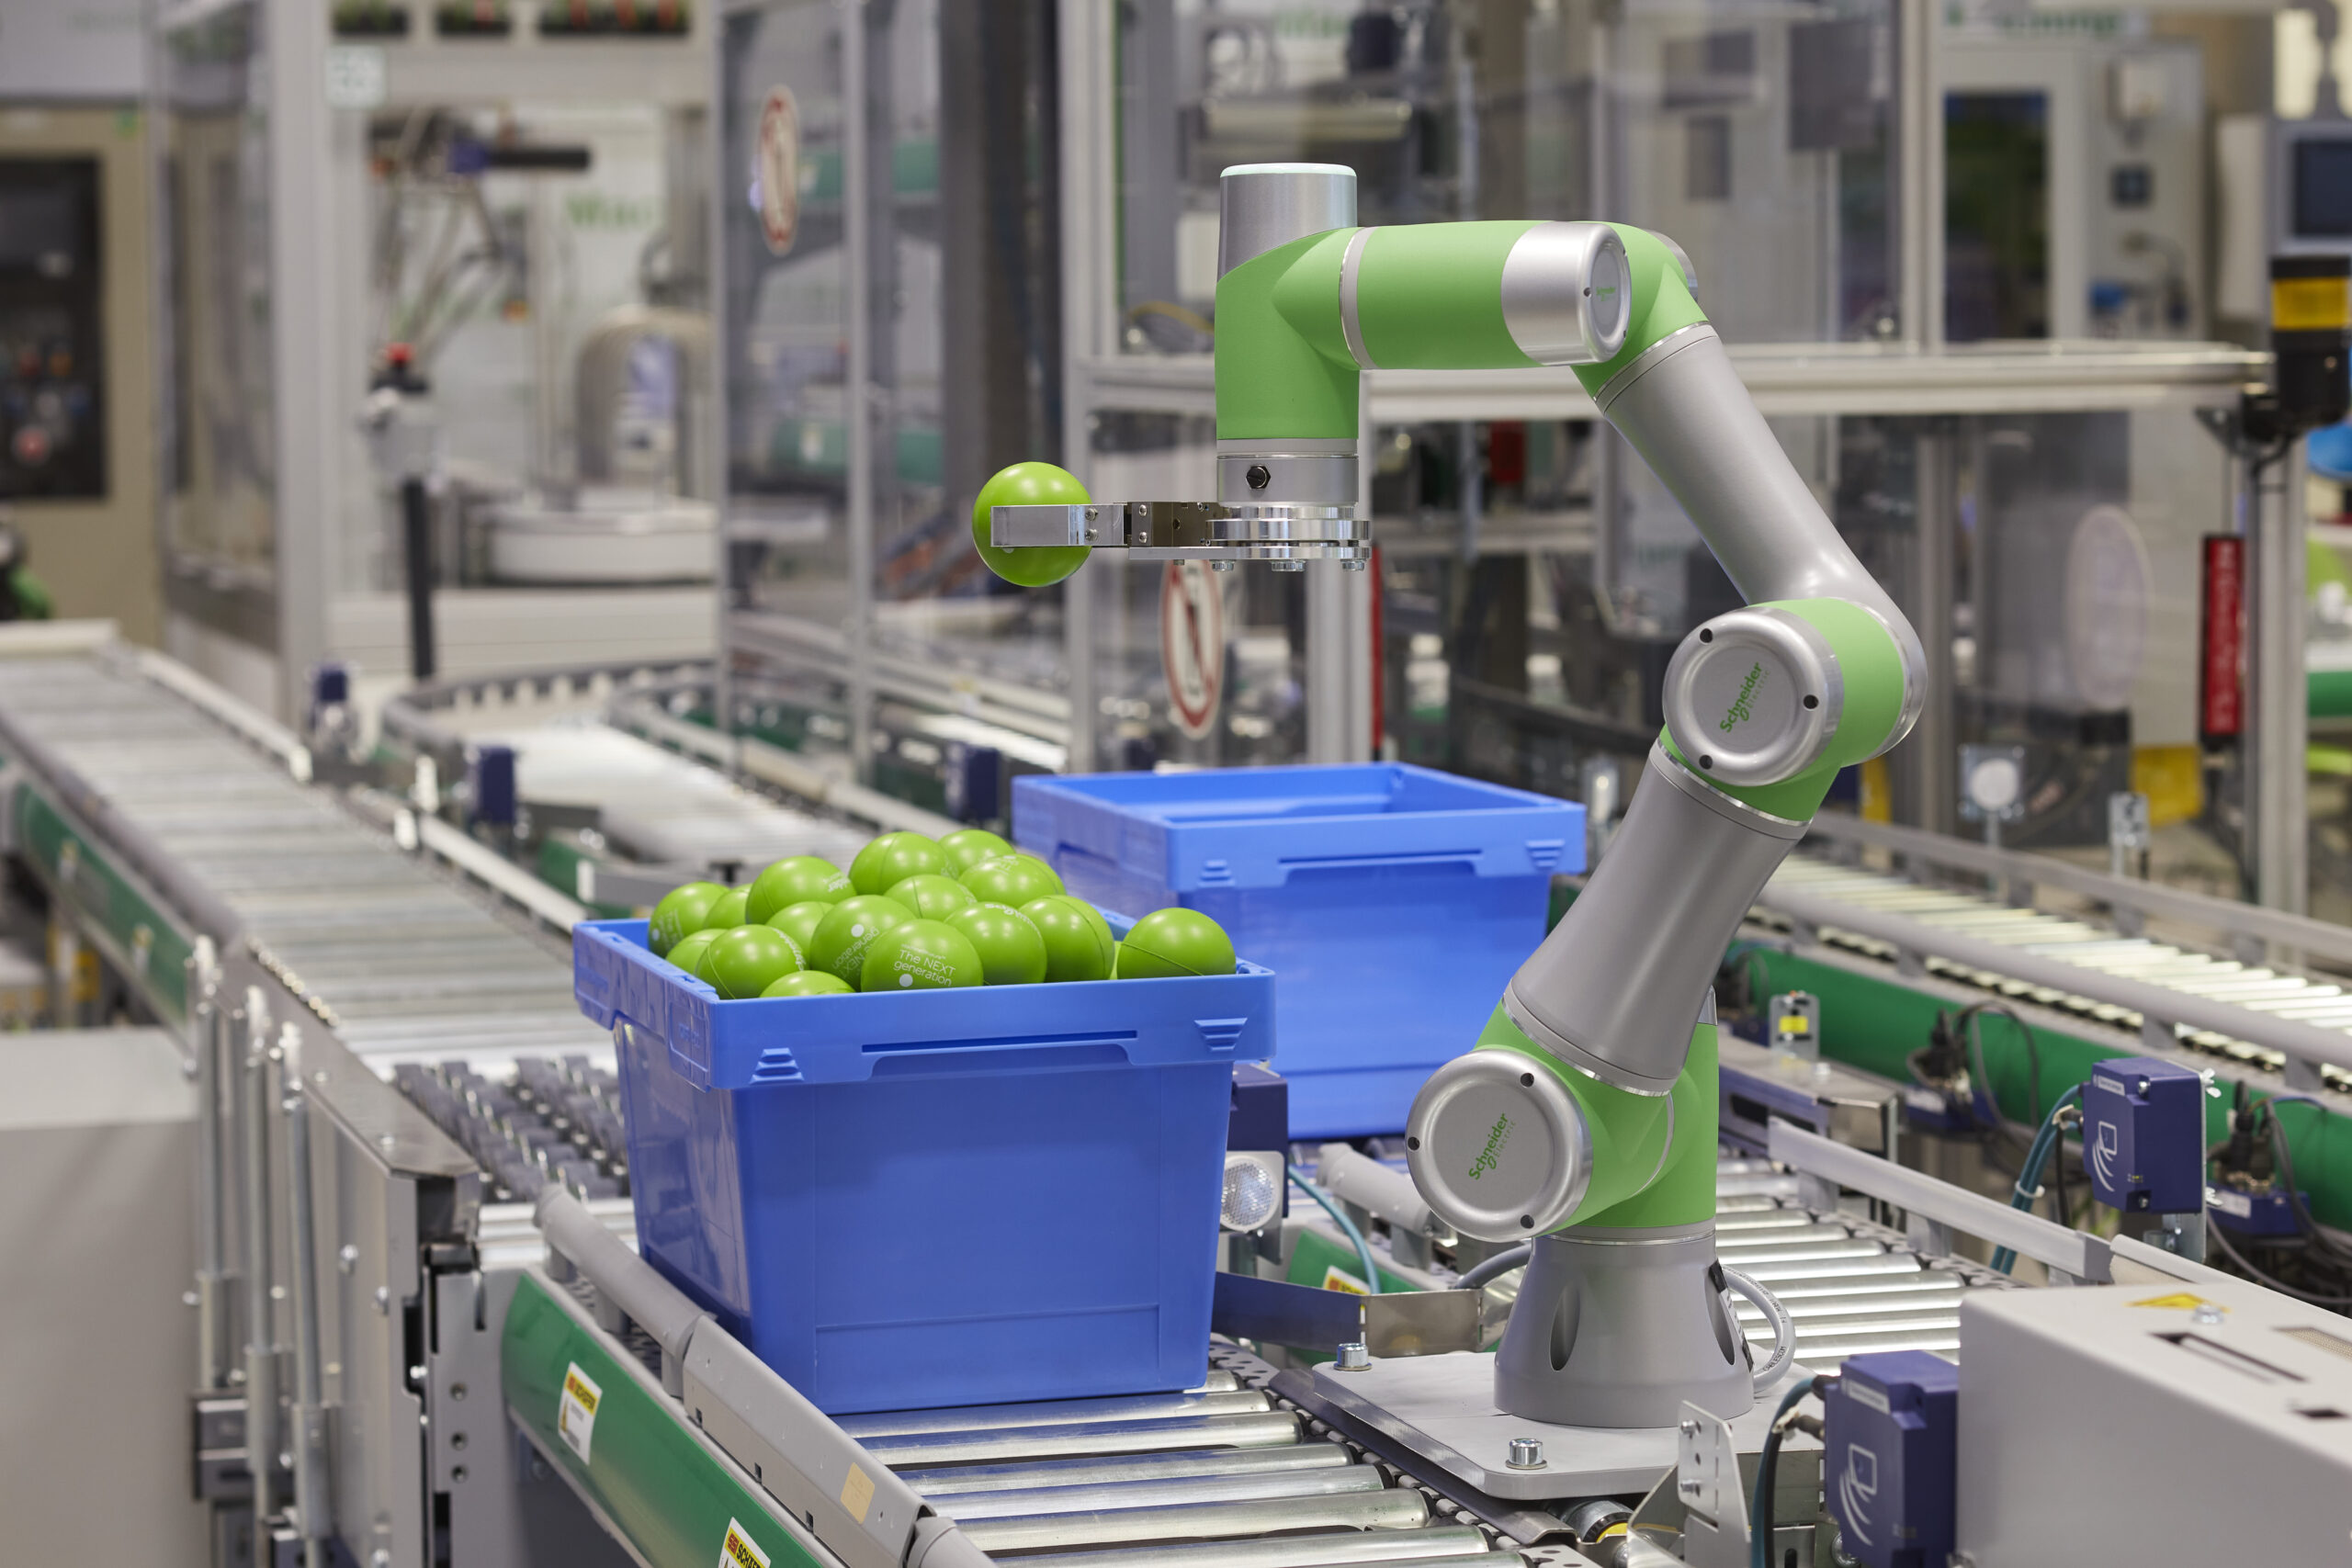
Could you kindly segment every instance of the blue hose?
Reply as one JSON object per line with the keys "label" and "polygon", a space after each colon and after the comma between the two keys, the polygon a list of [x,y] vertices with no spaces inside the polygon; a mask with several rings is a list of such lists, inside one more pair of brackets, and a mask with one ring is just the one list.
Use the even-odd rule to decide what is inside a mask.
{"label": "blue hose", "polygon": [[[2042,1172],[2052,1152],[2060,1149],[2064,1135],[2059,1125],[2060,1112],[2071,1103],[2079,1101],[2086,1085],[2076,1084],[2062,1093],[2052,1105],[2030,1146],[2013,1189],[2009,1205],[2018,1210],[2030,1211],[2040,1195]],[[2017,1257],[2014,1249],[2004,1247],[1995,1250],[1989,1264],[1995,1270],[2006,1274],[2013,1270]]]}
{"label": "blue hose", "polygon": [[1786,1391],[1770,1423],[1758,1459],[1755,1489],[1749,1503],[1749,1526],[1751,1537],[1751,1568],[1771,1568],[1771,1536],[1773,1529],[1773,1490],[1777,1481],[1777,1462],[1784,1434],[1781,1422],[1804,1398],[1823,1393],[1831,1379],[1824,1375],[1794,1382]]}
{"label": "blue hose", "polygon": [[1323,1209],[1355,1248],[1364,1273],[1367,1293],[1382,1294],[1380,1272],[1370,1245],[1361,1231],[1326,1192],[1292,1169],[1289,1179]]}

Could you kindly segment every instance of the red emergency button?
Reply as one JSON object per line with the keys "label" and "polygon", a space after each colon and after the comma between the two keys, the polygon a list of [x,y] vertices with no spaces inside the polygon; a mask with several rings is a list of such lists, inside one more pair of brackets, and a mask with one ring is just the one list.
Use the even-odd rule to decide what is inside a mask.
{"label": "red emergency button", "polygon": [[39,467],[47,461],[54,447],[46,427],[28,424],[19,428],[11,440],[10,448],[13,456],[20,466],[30,468]]}

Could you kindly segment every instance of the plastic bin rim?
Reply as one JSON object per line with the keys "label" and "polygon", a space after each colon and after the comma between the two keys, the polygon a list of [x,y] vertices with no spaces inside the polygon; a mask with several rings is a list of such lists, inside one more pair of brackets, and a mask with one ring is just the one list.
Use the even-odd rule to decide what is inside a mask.
{"label": "plastic bin rim", "polygon": [[[1383,774],[1395,781],[1415,776],[1491,797],[1487,803],[1430,807],[1399,814],[1406,818],[1442,814],[1454,816],[1517,814],[1528,811],[1579,808],[1581,803],[1405,761],[1328,764],[1270,764],[1207,771],[1221,776]],[[1013,780],[1014,795],[1048,793],[1079,798],[1096,805],[1124,809],[1138,803],[1113,800],[1087,786],[1101,781],[1139,780],[1137,787],[1149,788],[1151,783],[1167,783],[1170,788],[1182,788],[1182,780],[1200,776],[1199,773],[1164,774],[1139,773],[1102,772],[1080,774],[1026,774]],[[1365,814],[1352,812],[1320,815],[1303,812],[1265,818],[1267,826],[1302,822],[1362,820]]]}

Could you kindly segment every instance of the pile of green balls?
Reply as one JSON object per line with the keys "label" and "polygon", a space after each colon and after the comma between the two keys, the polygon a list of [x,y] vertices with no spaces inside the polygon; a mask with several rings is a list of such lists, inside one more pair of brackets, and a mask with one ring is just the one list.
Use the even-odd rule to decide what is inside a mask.
{"label": "pile of green balls", "polygon": [[910,830],[887,833],[865,845],[845,873],[819,856],[778,860],[741,887],[693,881],[670,891],[654,908],[648,929],[650,950],[731,999],[908,989],[1231,974],[1237,963],[1230,940],[1214,919],[1176,907],[1145,916],[1121,942],[1091,904],[1068,894],[1053,868],[986,830],[972,828],[933,839]]}

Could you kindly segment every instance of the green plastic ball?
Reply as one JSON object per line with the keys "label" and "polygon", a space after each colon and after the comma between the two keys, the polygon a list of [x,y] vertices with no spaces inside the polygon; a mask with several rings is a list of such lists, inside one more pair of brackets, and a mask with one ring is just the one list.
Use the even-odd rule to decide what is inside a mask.
{"label": "green plastic ball", "polygon": [[999,902],[1019,909],[1035,898],[1064,893],[1062,882],[1050,866],[1037,857],[1016,853],[984,861],[965,872],[958,880],[982,902]]}
{"label": "green plastic ball", "polygon": [[937,843],[949,864],[948,874],[960,876],[963,872],[984,861],[1016,852],[1012,845],[996,834],[980,829],[966,829],[941,836]]}
{"label": "green plastic ball", "polygon": [[991,544],[991,509],[997,505],[1084,504],[1091,499],[1082,484],[1069,472],[1047,463],[1032,461],[1012,464],[990,478],[975,499],[971,521],[973,540],[985,563],[1001,578],[1024,587],[1040,587],[1064,580],[1084,564],[1091,551],[1088,546],[1075,546],[1000,548]]}
{"label": "green plastic ball", "polygon": [[977,951],[967,938],[943,921],[918,919],[890,930],[873,942],[866,954],[861,976],[861,989],[868,992],[973,987],[983,984],[984,969]]}
{"label": "green plastic ball", "polygon": [[762,871],[751,885],[744,915],[748,923],[768,923],[775,913],[794,904],[808,901],[837,903],[850,896],[853,889],[848,876],[829,862],[816,856],[793,856],[775,862]]}
{"label": "green plastic ball", "polygon": [[1093,912],[1081,908],[1079,901],[1062,894],[1035,898],[1020,908],[1037,927],[1045,943],[1047,960],[1046,979],[1050,982],[1090,981],[1109,978],[1112,973],[1112,942],[1106,928],[1089,917]]}
{"label": "green plastic ball", "polygon": [[670,891],[655,906],[649,921],[648,944],[656,955],[665,955],[683,937],[703,929],[712,906],[723,897],[728,889],[715,883],[698,881],[686,883]]}
{"label": "green plastic ball", "polygon": [[819,970],[804,970],[783,976],[761,993],[762,998],[799,997],[828,995],[854,994],[855,989],[833,975]]}
{"label": "green plastic ball", "polygon": [[808,899],[790,905],[773,913],[763,922],[786,933],[806,952],[819,925],[837,908],[834,902],[823,899]]}
{"label": "green plastic ball", "polygon": [[978,902],[976,895],[948,875],[934,874],[918,874],[897,882],[886,895],[905,905],[918,918],[938,920]]}
{"label": "green plastic ball", "polygon": [[673,943],[665,955],[671,963],[691,975],[710,944],[721,933],[715,930],[701,930],[689,933]]}
{"label": "green plastic ball", "polygon": [[1117,973],[1120,978],[1151,978],[1193,976],[1231,975],[1236,969],[1236,955],[1229,937],[1215,920],[1195,910],[1171,907],[1146,916],[1133,926],[1120,946]]}
{"label": "green plastic ball", "polygon": [[1110,972],[1115,973],[1115,960],[1118,945],[1118,940],[1103,915],[1090,902],[1074,895],[1064,895],[1098,931],[1112,958],[1113,967]]}
{"label": "green plastic ball", "polygon": [[970,941],[980,959],[985,985],[1036,984],[1046,980],[1047,965],[1045,940],[1035,922],[1018,909],[1001,904],[983,903],[963,908],[947,917],[945,922]]}
{"label": "green plastic ball", "polygon": [[918,832],[899,831],[883,835],[868,843],[854,860],[849,874],[856,894],[879,895],[888,893],[897,883],[911,875],[944,874],[947,863],[936,842]]}
{"label": "green plastic ball", "polygon": [[871,943],[883,933],[914,919],[905,906],[880,895],[858,895],[841,902],[819,926],[807,950],[807,967],[831,973],[854,987],[861,975]]}
{"label": "green plastic ball", "polygon": [[697,975],[710,983],[724,1000],[758,998],[774,981],[805,967],[800,947],[785,932],[768,925],[746,924],[716,935],[697,964]]}
{"label": "green plastic ball", "polygon": [[746,911],[750,889],[747,885],[727,889],[721,897],[712,904],[706,917],[704,929],[722,931],[747,923]]}

